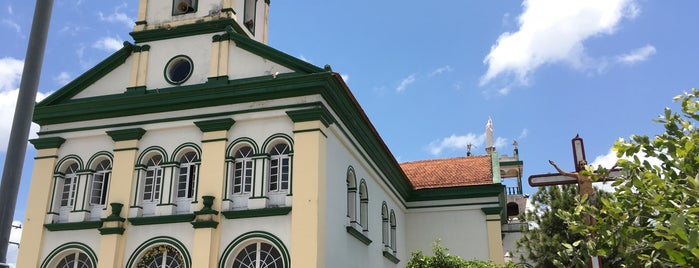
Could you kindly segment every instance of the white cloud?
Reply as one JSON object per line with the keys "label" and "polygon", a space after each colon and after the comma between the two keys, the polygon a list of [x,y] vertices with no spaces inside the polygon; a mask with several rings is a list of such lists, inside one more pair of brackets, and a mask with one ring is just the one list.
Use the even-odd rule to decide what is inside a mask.
{"label": "white cloud", "polygon": [[61,72],[56,76],[54,77],[54,81],[55,81],[62,86],[67,84],[67,83],[71,81],[71,77],[69,73],[67,72]]}
{"label": "white cloud", "polygon": [[626,54],[621,55],[617,57],[617,60],[622,63],[628,64],[632,64],[643,61],[647,60],[648,58],[656,53],[656,48],[651,45],[647,45],[640,48],[634,50]]}
{"label": "white cloud", "polygon": [[75,36],[79,34],[80,32],[85,30],[89,28],[85,26],[71,25],[67,25],[62,28],[59,31],[60,34],[67,34],[71,36]]}
{"label": "white cloud", "polygon": [[402,80],[396,88],[396,92],[400,92],[404,91],[407,87],[409,85],[416,81],[415,74],[412,74]]}
{"label": "white cloud", "polygon": [[454,70],[450,65],[446,65],[446,66],[441,67],[434,70],[429,74],[430,77],[442,74],[447,72],[451,72]]}
{"label": "white cloud", "polygon": [[349,75],[347,74],[343,74],[339,75],[341,76],[345,83],[349,81]]}
{"label": "white cloud", "polygon": [[515,32],[506,32],[501,35],[493,46],[483,62],[488,65],[488,70],[481,78],[481,85],[485,85],[495,78],[502,75],[514,76],[514,80],[511,84],[527,85],[530,75],[539,67],[545,64],[560,63],[566,63],[575,68],[587,68],[586,63],[590,63],[585,54],[584,41],[595,36],[613,34],[622,18],[633,18],[639,14],[640,10],[633,0],[598,0],[582,1],[570,0],[566,1],[558,0],[525,0],[522,5],[524,10],[518,19],[519,29]]}
{"label": "white cloud", "polygon": [[13,15],[14,13],[12,6],[13,5],[8,5],[7,8],[8,14]]}
{"label": "white cloud", "polygon": [[118,39],[116,38],[108,37],[104,37],[93,44],[93,48],[104,49],[102,50],[112,51],[116,51],[122,48],[123,46],[123,40]]}
{"label": "white cloud", "polygon": [[299,58],[300,59],[303,61],[308,62],[306,63],[310,63],[312,62],[303,55],[300,55]]}
{"label": "white cloud", "polygon": [[135,26],[134,19],[128,17],[125,13],[121,12],[119,12],[120,9],[126,7],[126,4],[124,4],[116,7],[114,12],[112,14],[106,15],[100,11],[98,14],[100,21],[106,21],[112,23],[120,23],[124,25],[128,28],[132,28]]}
{"label": "white cloud", "polygon": [[[471,144],[473,146],[471,150],[472,154],[477,155],[481,153],[475,149],[480,147],[485,148],[484,146],[486,137],[485,133],[481,134],[467,133],[469,134],[456,136],[455,133],[448,137],[433,141],[427,146],[427,150],[433,155],[439,155],[445,151],[463,151],[464,156],[467,149],[467,145]],[[500,137],[496,137],[493,145],[497,148],[501,148],[507,145],[507,139]],[[481,152],[486,153],[482,149]]]}
{"label": "white cloud", "polygon": [[19,24],[12,20],[8,19],[2,19],[2,23],[7,26],[13,29],[18,33],[21,33],[21,27]]}
{"label": "white cloud", "polygon": [[517,140],[520,140],[526,138],[528,136],[528,132],[529,132],[527,128],[524,128],[518,137]]}
{"label": "white cloud", "polygon": [[[0,126],[0,151],[5,152],[7,148],[16,104],[19,91],[19,82],[21,77],[23,66],[23,61],[11,58],[2,58],[0,61],[0,122],[4,122]],[[30,138],[36,137],[36,133],[38,130],[38,125],[32,123],[30,133]],[[37,100],[41,100],[49,94],[38,92],[37,95]]]}

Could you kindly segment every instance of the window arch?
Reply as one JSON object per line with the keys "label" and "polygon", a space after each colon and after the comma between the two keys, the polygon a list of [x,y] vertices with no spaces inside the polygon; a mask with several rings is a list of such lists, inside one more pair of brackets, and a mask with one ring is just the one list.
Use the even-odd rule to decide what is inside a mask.
{"label": "window arch", "polygon": [[349,220],[350,225],[357,223],[356,212],[356,197],[357,193],[356,178],[354,170],[352,166],[349,166],[346,176],[347,188],[347,216]]}
{"label": "window arch", "polygon": [[148,159],[145,164],[146,166],[146,173],[144,183],[144,188],[142,197],[144,202],[157,202],[160,200],[160,196],[162,185],[162,180],[163,170],[162,165],[163,159],[162,155],[156,154],[149,158]]}
{"label": "window arch", "polygon": [[62,245],[51,251],[41,264],[39,268],[91,268],[96,267],[96,255],[87,245],[76,242],[71,242]]}
{"label": "window arch", "polygon": [[362,179],[360,183],[359,191],[360,203],[360,209],[359,222],[363,229],[363,231],[368,231],[368,205],[369,199],[367,189],[367,187],[364,179]]}
{"label": "window arch", "polygon": [[93,169],[92,178],[90,185],[90,196],[89,200],[90,204],[92,218],[97,218],[101,217],[101,211],[105,206],[107,202],[109,185],[112,172],[112,163],[110,159],[106,158],[99,161]]}
{"label": "window arch", "polygon": [[187,268],[191,267],[191,258],[184,245],[179,241],[170,237],[160,236],[152,238],[138,246],[128,260],[125,267],[134,268]]}
{"label": "window arch", "polygon": [[178,160],[179,162],[179,166],[177,176],[176,202],[178,206],[178,211],[184,211],[189,212],[191,203],[196,199],[196,194],[199,166],[199,157],[196,151],[190,150],[181,154]]}
{"label": "window arch", "polygon": [[[137,184],[138,188],[137,197],[134,206],[140,210],[141,215],[151,215],[163,213],[156,211],[157,206],[162,203],[161,200],[163,197],[167,197],[167,192],[163,193],[164,177],[165,170],[163,164],[167,158],[163,150],[159,149],[151,149],[153,150],[148,150],[138,159],[142,162],[137,166],[138,180]],[[166,203],[169,199],[165,199]]]}
{"label": "window arch", "polygon": [[280,240],[270,233],[257,231],[244,234],[237,238],[227,246],[223,253],[223,255],[219,264],[219,268],[288,268],[290,264],[288,251]]}
{"label": "window arch", "polygon": [[382,243],[384,246],[384,250],[390,248],[389,219],[388,208],[385,202],[383,202],[381,211],[382,229]]}

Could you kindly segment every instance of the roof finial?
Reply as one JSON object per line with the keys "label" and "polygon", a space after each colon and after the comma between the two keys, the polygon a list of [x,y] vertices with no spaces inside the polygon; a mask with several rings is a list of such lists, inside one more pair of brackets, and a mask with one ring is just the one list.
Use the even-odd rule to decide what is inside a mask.
{"label": "roof finial", "polygon": [[494,143],[493,126],[492,119],[489,115],[488,121],[486,125],[486,150],[487,154],[491,154],[495,149]]}
{"label": "roof finial", "polygon": [[470,143],[466,145],[467,149],[467,154],[465,155],[470,156],[471,156],[471,147],[474,146]]}

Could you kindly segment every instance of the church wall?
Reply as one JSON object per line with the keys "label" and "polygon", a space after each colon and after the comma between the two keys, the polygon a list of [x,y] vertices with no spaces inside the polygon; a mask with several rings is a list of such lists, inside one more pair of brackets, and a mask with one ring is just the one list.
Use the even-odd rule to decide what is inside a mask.
{"label": "church wall", "polygon": [[95,230],[86,231],[82,230],[78,230],[74,231],[48,232],[45,232],[43,237],[44,241],[42,250],[40,251],[41,256],[39,262],[44,262],[52,251],[62,245],[69,243],[82,243],[94,252],[98,252],[99,248],[100,237],[99,233]]}
{"label": "church wall", "polygon": [[[437,239],[441,239],[441,246],[448,248],[450,254],[460,256],[465,259],[471,259],[488,260],[489,258],[487,233],[485,232],[486,228],[486,218],[479,206],[472,206],[468,207],[453,207],[422,209],[415,209],[409,212],[406,216],[407,228],[406,241],[409,253],[415,250],[420,250],[425,254],[432,255],[432,245]],[[435,223],[439,220],[439,224]]]}
{"label": "church wall", "polygon": [[[172,45],[172,40],[162,40],[149,42],[145,44],[152,46],[149,51],[146,84],[148,90],[173,87],[173,85],[167,82],[164,75],[164,71],[167,64],[174,57],[180,55],[184,55],[190,58],[193,64],[193,72],[190,78],[180,85],[191,85],[200,84],[206,82],[209,75],[210,68],[211,52],[212,34],[205,34],[193,36],[181,37],[177,41],[179,45]],[[170,2],[168,1],[148,1],[151,2]]]}
{"label": "church wall", "polygon": [[278,72],[280,74],[289,73],[293,72],[293,70],[268,60],[236,46],[235,42],[231,41],[229,45],[228,73],[229,79],[236,79],[253,77],[274,75]]}
{"label": "church wall", "polygon": [[[397,220],[397,251],[396,256],[402,261],[406,261],[408,257],[404,245],[404,235],[405,222],[401,205],[373,169],[368,159],[364,158],[361,154],[337,128],[337,126],[332,126],[328,140],[328,147],[327,192],[337,194],[328,194],[327,233],[327,267],[400,267],[402,263],[394,264],[383,256],[381,208],[385,201],[389,210],[394,210]],[[356,173],[357,186],[363,179],[367,185],[369,198],[368,207],[368,237],[372,242],[366,245],[348,233],[346,227],[350,225],[347,216],[347,172],[350,165]],[[359,219],[359,196],[356,200],[357,219]]]}

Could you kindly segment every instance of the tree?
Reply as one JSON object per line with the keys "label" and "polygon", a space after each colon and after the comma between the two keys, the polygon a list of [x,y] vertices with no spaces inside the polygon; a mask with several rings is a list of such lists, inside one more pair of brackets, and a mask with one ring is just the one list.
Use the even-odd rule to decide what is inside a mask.
{"label": "tree", "polygon": [[[612,184],[616,189],[613,195],[598,198],[600,207],[591,206],[584,197],[579,200],[574,212],[562,211],[559,215],[566,220],[572,230],[584,238],[567,245],[567,249],[559,252],[559,256],[568,256],[574,252],[580,251],[606,257],[613,251],[617,251],[627,267],[699,267],[699,170],[699,132],[696,127],[699,120],[699,90],[694,89],[676,97],[675,101],[681,104],[681,113],[674,112],[669,108],[655,121],[664,125],[665,132],[652,137],[634,135],[629,140],[621,139],[616,142],[613,148],[619,158],[616,165],[622,169],[622,177]],[[593,171],[591,166],[585,171],[593,176],[593,180],[609,171],[600,167]],[[590,227],[582,224],[582,217],[587,212],[597,220]]]}
{"label": "tree", "polygon": [[[589,259],[589,255],[581,251],[573,251],[561,257],[557,253],[566,249],[565,245],[571,245],[577,241],[583,240],[585,236],[573,232],[568,228],[568,224],[559,215],[560,210],[572,213],[576,209],[577,185],[563,185],[561,186],[552,186],[540,187],[531,199],[534,210],[525,212],[524,219],[535,226],[523,232],[523,237],[517,242],[518,252],[523,253],[525,258],[536,262],[536,267],[553,267],[557,264],[567,267],[587,267],[585,260]],[[596,195],[601,196],[608,193],[596,189]]]}
{"label": "tree", "polygon": [[484,261],[472,260],[468,261],[461,258],[461,257],[448,254],[448,249],[440,246],[440,240],[438,240],[433,243],[433,252],[434,256],[426,256],[419,250],[411,253],[411,257],[406,266],[406,268],[515,268],[513,264],[509,263],[505,265],[499,265]]}

